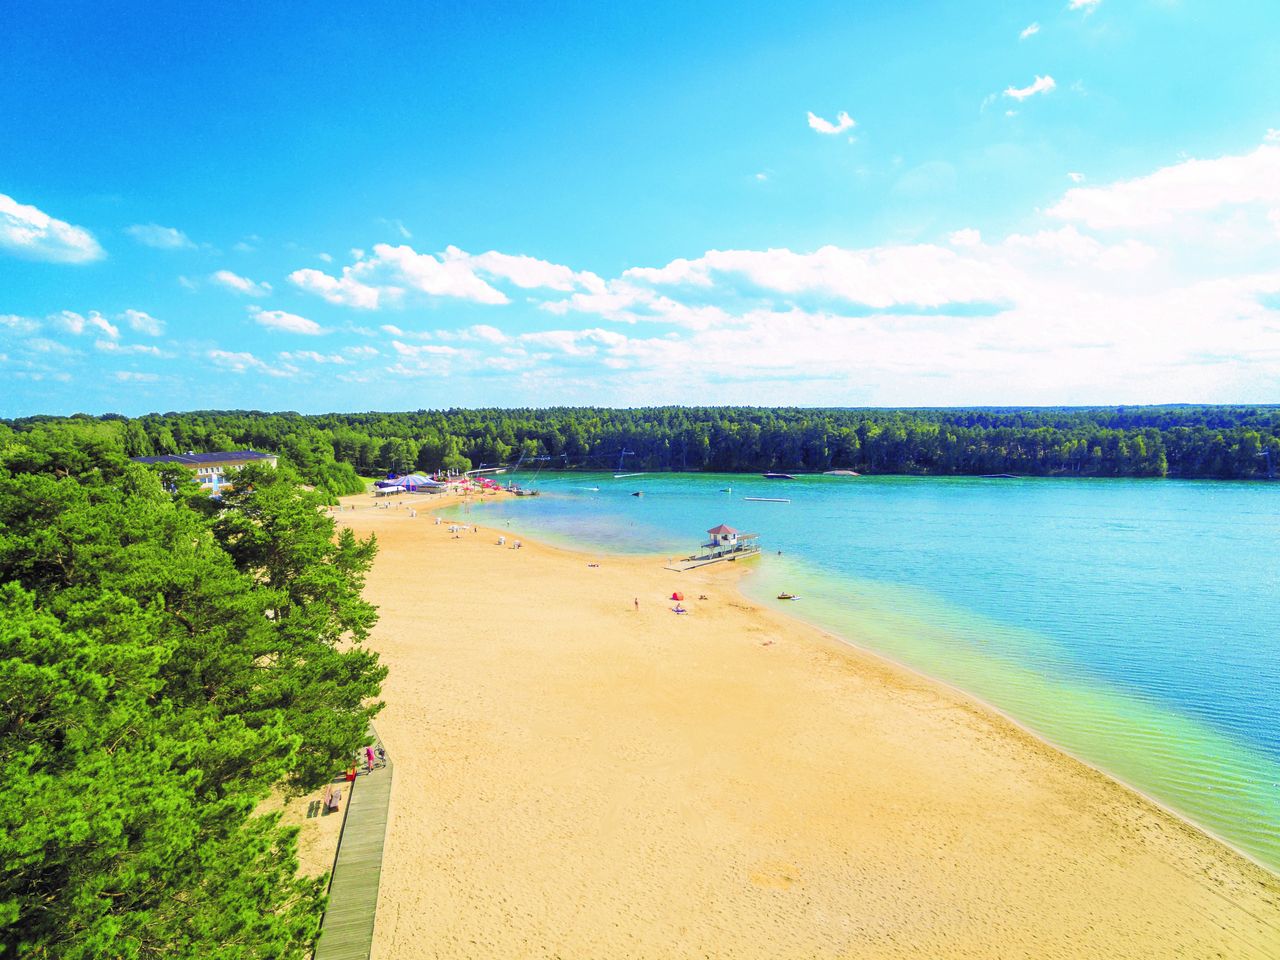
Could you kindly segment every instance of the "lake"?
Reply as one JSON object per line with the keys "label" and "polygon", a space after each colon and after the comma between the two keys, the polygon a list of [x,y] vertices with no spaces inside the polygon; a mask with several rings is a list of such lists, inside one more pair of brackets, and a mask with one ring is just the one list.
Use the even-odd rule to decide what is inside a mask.
{"label": "lake", "polygon": [[[693,552],[709,528],[722,522],[761,535],[764,552],[743,584],[747,594],[985,700],[1043,737],[1171,807],[1274,869],[1280,869],[1280,736],[1275,723],[1280,691],[1280,484],[1118,479],[1013,479],[816,476],[774,481],[748,475],[650,474],[615,479],[609,474],[517,474],[512,478],[540,489],[540,497],[489,501],[469,509],[476,523],[511,522],[530,535],[575,548],[684,556]],[[788,497],[789,503],[747,502],[744,497]],[[773,599],[784,590],[800,596],[794,603]]]}

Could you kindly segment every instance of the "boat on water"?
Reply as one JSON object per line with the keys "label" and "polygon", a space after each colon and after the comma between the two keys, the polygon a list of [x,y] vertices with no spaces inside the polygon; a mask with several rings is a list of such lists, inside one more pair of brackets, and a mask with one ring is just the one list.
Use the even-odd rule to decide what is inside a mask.
{"label": "boat on water", "polygon": [[798,596],[790,593],[783,592],[778,595],[777,599],[782,600],[797,600],[800,598]]}
{"label": "boat on water", "polygon": [[642,476],[644,472],[639,472],[635,473],[618,473],[613,475],[613,479],[618,479],[631,477]]}
{"label": "boat on water", "polygon": [[759,502],[789,503],[792,501],[787,498],[773,498],[751,497],[743,497],[744,501]]}
{"label": "boat on water", "polygon": [[794,476],[786,473],[776,472],[767,472],[762,475],[765,479],[795,479]]}
{"label": "boat on water", "polygon": [[631,496],[636,497],[643,497],[643,491],[636,491],[631,494]]}

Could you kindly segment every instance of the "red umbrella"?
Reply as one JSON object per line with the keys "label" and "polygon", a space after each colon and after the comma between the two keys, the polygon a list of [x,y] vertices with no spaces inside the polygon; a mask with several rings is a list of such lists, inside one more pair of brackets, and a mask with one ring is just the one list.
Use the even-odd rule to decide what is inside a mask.
{"label": "red umbrella", "polygon": [[682,593],[677,592],[673,592],[671,599],[675,601],[683,601],[684,597]]}

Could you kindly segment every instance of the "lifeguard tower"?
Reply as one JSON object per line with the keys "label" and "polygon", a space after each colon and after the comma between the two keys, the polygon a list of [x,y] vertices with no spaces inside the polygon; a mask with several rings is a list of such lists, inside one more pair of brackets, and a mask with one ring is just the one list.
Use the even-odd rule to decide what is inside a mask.
{"label": "lifeguard tower", "polygon": [[681,571],[709,563],[727,560],[731,561],[758,554],[760,550],[757,533],[743,533],[723,523],[708,530],[709,541],[701,545],[699,553],[676,562],[667,568]]}

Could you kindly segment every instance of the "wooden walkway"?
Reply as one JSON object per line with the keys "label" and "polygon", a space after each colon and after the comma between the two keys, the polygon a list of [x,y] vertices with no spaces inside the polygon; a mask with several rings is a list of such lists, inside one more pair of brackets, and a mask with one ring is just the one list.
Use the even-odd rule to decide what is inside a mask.
{"label": "wooden walkway", "polygon": [[388,757],[385,765],[357,778],[353,785],[346,811],[330,886],[328,907],[323,918],[320,936],[314,956],[315,960],[367,960],[371,950],[392,779],[393,765]]}

